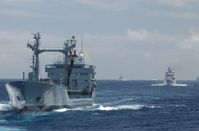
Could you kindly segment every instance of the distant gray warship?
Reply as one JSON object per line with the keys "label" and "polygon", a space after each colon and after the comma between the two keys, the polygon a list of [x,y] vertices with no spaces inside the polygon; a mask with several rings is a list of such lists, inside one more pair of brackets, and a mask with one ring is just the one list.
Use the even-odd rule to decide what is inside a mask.
{"label": "distant gray warship", "polygon": [[[28,43],[27,46],[29,48],[33,51],[32,67],[32,72],[29,71],[28,80],[16,81],[10,82],[6,84],[6,88],[9,95],[10,101],[11,106],[15,109],[23,111],[46,111],[55,109],[60,108],[68,108],[82,106],[92,105],[95,96],[95,92],[96,82],[94,75],[95,75],[95,66],[91,65],[85,65],[84,61],[83,52],[77,53],[75,49],[76,45],[76,40],[74,36],[71,37],[73,38],[64,42],[64,49],[40,49],[40,34],[36,33],[33,38],[35,39],[34,46]],[[39,54],[44,52],[59,52],[63,54],[64,58],[63,62],[55,63],[50,65],[46,65],[45,68],[48,77],[45,79],[39,79]]]}
{"label": "distant gray warship", "polygon": [[169,66],[167,71],[165,73],[164,83],[158,84],[152,84],[152,86],[161,86],[172,87],[177,86],[182,87],[183,86],[187,86],[187,84],[177,84],[176,81],[175,75],[174,71],[173,71],[171,66]]}
{"label": "distant gray warship", "polygon": [[170,86],[172,86],[176,84],[175,75],[174,77],[174,72],[171,67],[172,66],[168,67],[168,71],[165,72],[165,77],[164,81],[165,85]]}

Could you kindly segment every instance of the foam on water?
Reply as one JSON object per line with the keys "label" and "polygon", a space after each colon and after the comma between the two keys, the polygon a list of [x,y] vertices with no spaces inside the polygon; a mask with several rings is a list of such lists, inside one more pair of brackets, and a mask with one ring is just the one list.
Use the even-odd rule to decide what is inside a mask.
{"label": "foam on water", "polygon": [[64,112],[70,109],[64,108],[59,108],[61,109],[52,110],[55,112]]}
{"label": "foam on water", "polygon": [[0,111],[8,111],[12,109],[13,108],[9,105],[11,104],[6,103],[8,104],[4,103],[0,103]]}
{"label": "foam on water", "polygon": [[107,106],[99,105],[101,106],[97,109],[104,111],[117,110],[138,110],[146,106],[142,105],[125,105],[111,106]]}
{"label": "foam on water", "polygon": [[54,112],[59,112],[74,111],[81,111],[79,110],[84,111],[107,111],[122,110],[138,110],[144,108],[144,107],[153,109],[154,108],[160,108],[160,106],[148,105],[150,106],[146,105],[137,104],[133,105],[112,105],[106,106],[108,105],[103,105],[95,104],[95,105],[91,107],[87,107],[71,108],[62,108],[54,110]]}
{"label": "foam on water", "polygon": [[175,84],[172,86],[179,86],[186,87],[188,85],[186,84]]}
{"label": "foam on water", "polygon": [[[114,101],[110,102],[112,103],[108,102],[104,102],[103,105],[115,105],[127,102],[132,101],[136,98],[125,98],[123,99],[118,100]],[[94,104],[93,104],[93,106],[98,106]]]}
{"label": "foam on water", "polygon": [[53,110],[55,112],[60,112],[73,111],[79,111],[86,110],[84,111],[89,110],[91,110],[89,109],[93,107],[77,107],[75,108],[61,108]]}
{"label": "foam on water", "polygon": [[26,129],[20,128],[15,128],[17,127],[13,128],[5,127],[0,127],[0,130],[3,131],[22,131]]}
{"label": "foam on water", "polygon": [[126,82],[108,81],[98,81],[98,87],[94,105],[88,107],[74,108],[69,109],[65,108],[58,109],[50,112],[34,112],[20,113],[13,111],[9,111],[10,107],[7,101],[9,100],[5,89],[1,87],[0,112],[0,130],[45,130],[69,130],[73,131],[82,130],[92,131],[99,130],[108,130],[112,131],[131,130],[188,130],[198,130],[199,108],[198,98],[199,84],[194,81],[182,82],[178,82],[181,84],[186,83],[187,87],[180,85],[172,87],[160,86],[162,87],[150,87],[153,81],[130,81]]}
{"label": "foam on water", "polygon": [[[176,87],[186,87],[188,85],[186,84],[174,84],[171,86]],[[151,86],[155,86],[159,87],[163,86],[167,86],[167,85],[163,83],[164,84],[151,84]]]}
{"label": "foam on water", "polygon": [[157,87],[162,86],[166,86],[166,84],[162,83],[164,84],[151,84],[151,86],[159,86]]}
{"label": "foam on water", "polygon": [[107,106],[99,105],[101,106],[97,109],[104,111],[117,110],[117,108],[109,106]]}

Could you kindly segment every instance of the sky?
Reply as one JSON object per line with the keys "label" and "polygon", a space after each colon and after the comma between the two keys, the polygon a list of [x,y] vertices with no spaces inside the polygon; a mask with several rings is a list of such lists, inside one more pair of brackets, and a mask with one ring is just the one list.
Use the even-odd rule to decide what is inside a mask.
{"label": "sky", "polygon": [[[65,40],[70,39],[74,34],[80,44],[82,35],[83,47],[86,63],[96,65],[96,79],[117,79],[121,76],[128,80],[149,80],[156,79],[160,80],[164,79],[164,74],[168,66],[172,66],[175,71],[177,80],[195,80],[199,75],[199,0],[0,0],[0,78],[22,78],[22,72],[25,71],[27,75],[31,69],[29,67],[31,63],[31,52],[26,45],[28,41],[33,42],[32,33],[41,32],[41,48],[62,48]],[[46,53],[41,55],[41,77],[45,77],[44,65],[52,63],[62,56],[59,54]]]}

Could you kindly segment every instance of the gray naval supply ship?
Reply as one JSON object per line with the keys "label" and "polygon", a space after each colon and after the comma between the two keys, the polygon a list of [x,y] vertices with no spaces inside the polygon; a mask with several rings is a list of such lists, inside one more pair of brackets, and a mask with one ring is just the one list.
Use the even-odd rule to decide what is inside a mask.
{"label": "gray naval supply ship", "polygon": [[[15,109],[22,111],[47,111],[60,108],[68,108],[82,106],[92,105],[95,95],[96,80],[95,79],[95,66],[91,65],[86,65],[84,62],[83,52],[77,53],[75,49],[77,41],[73,35],[71,40],[65,40],[63,49],[40,49],[40,34],[36,33],[33,38],[35,39],[34,44],[32,45],[28,43],[27,47],[31,49],[33,53],[32,65],[31,67],[33,72],[29,72],[27,80],[15,81],[10,82],[6,84],[6,88],[10,99],[10,105]],[[48,65],[45,66],[45,71],[48,77],[45,79],[39,79],[39,55],[45,52],[61,52],[64,56],[64,61]]]}

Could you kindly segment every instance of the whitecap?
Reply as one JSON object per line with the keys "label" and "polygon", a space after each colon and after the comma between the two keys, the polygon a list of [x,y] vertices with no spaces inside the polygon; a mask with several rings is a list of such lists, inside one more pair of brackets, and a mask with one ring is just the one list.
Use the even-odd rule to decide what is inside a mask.
{"label": "whitecap", "polygon": [[61,108],[53,110],[55,112],[60,112],[73,111],[78,111],[85,110],[86,111],[92,109],[92,107],[86,106],[87,107],[82,107],[68,108]]}
{"label": "whitecap", "polygon": [[157,106],[152,105],[148,106],[145,107],[153,109],[156,108],[161,108],[161,106]]}
{"label": "whitecap", "polygon": [[59,109],[52,110],[55,112],[64,112],[70,109],[65,108],[61,108]]}
{"label": "whitecap", "polygon": [[12,109],[13,108],[9,105],[11,104],[6,103],[8,104],[4,103],[0,103],[0,111],[8,111]]}
{"label": "whitecap", "polygon": [[101,106],[97,109],[104,111],[119,110],[138,110],[144,107],[145,107],[145,105],[141,105],[138,104],[134,105],[125,105],[111,106],[107,106],[99,105]]}
{"label": "whitecap", "polygon": [[125,98],[127,99],[123,99],[111,102],[111,104],[117,104],[125,102],[134,100],[136,98]]}
{"label": "whitecap", "polygon": [[26,129],[14,127],[10,128],[11,127],[0,127],[0,130],[3,131],[19,131],[26,130]]}
{"label": "whitecap", "polygon": [[126,110],[124,109],[133,110],[138,110],[144,107],[145,107],[145,105],[141,105],[137,104],[138,105],[121,105],[116,107],[120,110]]}
{"label": "whitecap", "polygon": [[186,84],[174,84],[173,86],[186,87],[188,85]]}
{"label": "whitecap", "polygon": [[[186,84],[175,84],[171,85],[171,87],[186,87],[188,85]],[[167,86],[164,82],[163,84],[151,84],[151,86],[159,87],[164,86],[164,87]]]}
{"label": "whitecap", "polygon": [[118,109],[110,106],[106,106],[100,105],[101,106],[97,109],[104,111],[107,111],[116,110]]}
{"label": "whitecap", "polygon": [[144,108],[144,107],[149,108],[160,108],[160,106],[148,105],[135,104],[133,105],[107,105],[94,104],[94,105],[89,107],[85,107],[69,108],[62,108],[54,110],[52,111],[56,112],[60,112],[73,111],[82,111],[80,110],[87,111],[99,111],[97,110],[104,111],[108,111],[123,110],[138,110]]}
{"label": "whitecap", "polygon": [[162,83],[164,84],[151,84],[151,86],[155,86],[159,87],[162,86],[166,86],[166,84]]}

